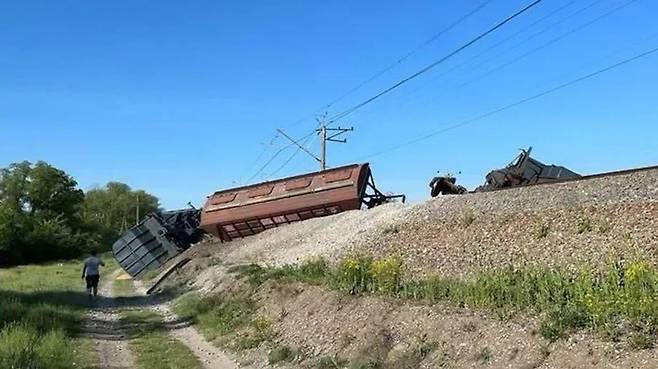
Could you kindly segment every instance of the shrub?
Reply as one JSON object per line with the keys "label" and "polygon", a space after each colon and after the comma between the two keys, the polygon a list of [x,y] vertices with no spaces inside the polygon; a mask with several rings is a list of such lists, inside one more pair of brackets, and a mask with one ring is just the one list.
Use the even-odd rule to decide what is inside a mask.
{"label": "shrub", "polygon": [[401,259],[397,257],[389,257],[382,259],[376,260],[371,263],[370,270],[372,277],[374,289],[375,291],[388,294],[394,294],[398,292],[401,283],[402,271],[403,270],[402,266],[403,264]]}
{"label": "shrub", "polygon": [[261,316],[251,321],[250,325],[246,331],[241,332],[235,344],[236,348],[244,350],[245,349],[252,349],[258,347],[262,343],[269,340],[274,336],[271,327],[271,322]]}
{"label": "shrub", "polygon": [[462,211],[461,218],[461,222],[464,227],[468,227],[474,222],[476,217],[474,212],[473,209],[469,208],[463,208]]}
{"label": "shrub", "polygon": [[578,234],[581,234],[591,232],[593,228],[590,219],[586,217],[582,217],[578,220],[577,225],[577,230]]}
{"label": "shrub", "polygon": [[319,359],[317,366],[318,369],[343,369],[347,365],[348,361],[344,359],[337,356],[326,356]]}
{"label": "shrub", "polygon": [[543,239],[547,237],[550,231],[550,227],[547,223],[542,223],[537,226],[537,228],[535,232],[535,237],[538,239]]}
{"label": "shrub", "polygon": [[357,255],[355,256],[347,257],[340,263],[336,272],[336,281],[340,289],[349,291],[351,293],[361,293],[371,291],[372,281],[371,267],[373,260],[371,257]]}
{"label": "shrub", "polygon": [[293,279],[306,283],[313,284],[319,284],[323,282],[329,274],[329,265],[325,259],[319,257],[304,261],[298,266],[292,267],[290,272]]}
{"label": "shrub", "polygon": [[652,349],[655,343],[655,336],[642,332],[633,332],[629,338],[629,346],[633,349],[637,350]]}
{"label": "shrub", "polygon": [[598,225],[598,229],[599,233],[604,234],[608,232],[609,232],[612,227],[610,223],[607,219],[604,219],[600,221]]}
{"label": "shrub", "polygon": [[281,362],[289,362],[295,359],[296,354],[290,347],[286,346],[277,346],[269,352],[268,357],[268,362],[270,365],[275,364]]}
{"label": "shrub", "polygon": [[375,359],[370,359],[364,362],[359,361],[351,363],[349,366],[350,369],[380,369],[384,367],[384,366],[381,360]]}

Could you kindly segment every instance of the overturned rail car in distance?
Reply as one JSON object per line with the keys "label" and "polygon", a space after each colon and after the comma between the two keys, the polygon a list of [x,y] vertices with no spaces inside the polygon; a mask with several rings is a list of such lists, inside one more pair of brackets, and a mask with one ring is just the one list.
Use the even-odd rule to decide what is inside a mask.
{"label": "overturned rail car in distance", "polygon": [[486,176],[486,181],[484,185],[477,188],[476,191],[488,191],[505,188],[557,182],[581,178],[582,176],[562,166],[550,165],[545,164],[531,157],[532,147],[530,147],[526,150],[522,150],[515,160],[504,168],[491,171]]}
{"label": "overturned rail car in distance", "polygon": [[364,206],[370,208],[397,198],[404,202],[404,195],[386,195],[377,189],[368,163],[345,166],[242,187],[219,191],[209,196],[202,210],[200,228],[224,241],[249,236],[281,225],[339,213],[344,211],[358,209]]}
{"label": "overturned rail car in distance", "polygon": [[138,276],[149,270],[158,269],[173,257],[190,247],[190,245],[201,240],[204,232],[198,228],[200,211],[196,209],[186,209],[166,212],[159,214],[151,214],[144,218],[141,222],[124,233],[113,245],[112,250],[115,258],[123,269],[131,276]]}

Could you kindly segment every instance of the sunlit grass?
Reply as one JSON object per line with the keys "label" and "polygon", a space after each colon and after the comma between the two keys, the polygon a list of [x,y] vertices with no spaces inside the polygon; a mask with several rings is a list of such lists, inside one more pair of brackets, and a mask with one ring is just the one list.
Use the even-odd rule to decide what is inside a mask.
{"label": "sunlit grass", "polygon": [[136,362],[138,369],[149,369],[153,368],[174,369],[201,369],[203,366],[189,348],[179,341],[174,338],[169,336],[167,332],[160,316],[151,311],[123,311],[121,314],[121,321],[126,326],[131,339],[129,343],[132,351],[136,357]]}
{"label": "sunlit grass", "polygon": [[[88,309],[84,282],[81,278],[82,261],[68,261],[36,265],[22,266],[0,270],[0,368],[29,368],[42,369],[77,368],[92,368],[95,362],[93,348],[86,339],[79,337],[80,330],[84,315]],[[107,274],[116,267],[116,263],[106,256]]]}

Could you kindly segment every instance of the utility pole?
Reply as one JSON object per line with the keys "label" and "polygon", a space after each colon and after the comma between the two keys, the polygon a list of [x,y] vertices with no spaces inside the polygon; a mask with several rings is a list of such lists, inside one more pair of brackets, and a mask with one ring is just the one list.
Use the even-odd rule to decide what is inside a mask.
{"label": "utility pole", "polygon": [[[333,142],[346,143],[347,139],[337,139],[335,138],[347,132],[353,131],[353,127],[349,128],[329,128],[324,122],[320,122],[320,127],[316,130],[320,136],[320,156],[319,158],[313,153],[304,147],[304,146],[280,129],[276,129],[281,135],[307,154],[320,163],[320,171],[326,170],[326,150],[327,142]],[[333,132],[330,135],[329,132]]]}
{"label": "utility pole", "polygon": [[326,125],[322,124],[321,128],[319,129],[320,139],[321,150],[320,159],[320,170],[323,171],[326,169],[326,150],[327,134],[327,130]]}
{"label": "utility pole", "polygon": [[[320,128],[317,130],[320,136],[321,153],[320,156],[320,170],[322,171],[326,170],[326,143],[330,141],[332,142],[345,143],[348,141],[345,139],[337,139],[335,138],[341,135],[353,131],[353,127],[347,128],[328,128],[325,122],[323,120],[320,124]],[[328,136],[328,132],[336,132],[334,133]]]}
{"label": "utility pole", "polygon": [[140,214],[139,195],[140,194],[136,194],[136,223],[134,224],[138,225],[139,224]]}

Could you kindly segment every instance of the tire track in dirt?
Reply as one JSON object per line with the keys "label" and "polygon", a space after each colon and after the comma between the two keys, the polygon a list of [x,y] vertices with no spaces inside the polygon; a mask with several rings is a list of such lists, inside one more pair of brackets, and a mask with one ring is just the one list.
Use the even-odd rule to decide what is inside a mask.
{"label": "tire track in dirt", "polygon": [[[164,302],[159,304],[154,304],[147,306],[161,316],[165,325],[170,327],[169,334],[190,349],[195,356],[201,361],[205,369],[237,369],[241,367],[233,361],[221,350],[209,342],[192,326],[188,324],[179,324],[180,320],[171,309],[168,303]],[[135,289],[139,295],[146,295],[146,289],[139,280],[133,280]]]}
{"label": "tire track in dirt", "polygon": [[128,335],[121,325],[120,318],[118,312],[119,305],[114,297],[112,286],[112,282],[119,272],[115,272],[102,281],[99,287],[99,296],[88,315],[83,327],[83,336],[92,340],[98,359],[98,369],[131,369],[135,368],[135,360],[133,355],[128,346]]}

